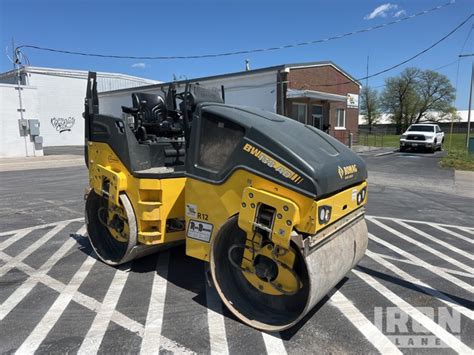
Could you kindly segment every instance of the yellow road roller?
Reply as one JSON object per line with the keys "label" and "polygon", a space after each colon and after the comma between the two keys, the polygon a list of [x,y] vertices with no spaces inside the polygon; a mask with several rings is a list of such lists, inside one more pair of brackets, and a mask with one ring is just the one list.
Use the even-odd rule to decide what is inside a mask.
{"label": "yellow road roller", "polygon": [[89,239],[97,255],[103,262],[115,266],[184,242],[187,255],[208,262],[213,284],[226,307],[245,324],[266,331],[280,331],[291,327],[304,317],[363,257],[368,243],[368,234],[364,216],[367,197],[367,171],[364,162],[346,146],[316,128],[279,115],[255,108],[225,104],[225,88],[213,89],[190,83],[180,93],[172,83],[162,95],[132,92],[132,107],[122,107],[122,118],[100,114],[95,72],[89,75],[85,105],[85,157],[89,172],[90,189],[86,196],[85,212]]}

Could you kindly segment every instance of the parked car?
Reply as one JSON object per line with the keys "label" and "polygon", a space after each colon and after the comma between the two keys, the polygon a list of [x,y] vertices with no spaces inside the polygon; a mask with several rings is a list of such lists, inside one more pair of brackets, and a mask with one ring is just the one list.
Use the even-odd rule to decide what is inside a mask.
{"label": "parked car", "polygon": [[444,133],[437,124],[413,124],[408,128],[406,132],[401,135],[400,140],[400,152],[406,151],[407,148],[422,149],[427,149],[433,152],[437,150],[441,150],[444,142]]}

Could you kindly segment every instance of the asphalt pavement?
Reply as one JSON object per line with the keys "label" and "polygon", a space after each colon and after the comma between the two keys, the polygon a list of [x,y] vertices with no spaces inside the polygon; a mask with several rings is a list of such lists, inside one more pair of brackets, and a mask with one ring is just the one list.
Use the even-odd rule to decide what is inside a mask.
{"label": "asphalt pavement", "polygon": [[[472,297],[474,221],[474,200],[456,189],[455,172],[438,168],[440,154],[415,156],[399,153],[362,152],[369,168],[369,200],[367,211],[370,236],[368,252],[362,261],[295,328],[276,334],[262,333],[239,322],[224,308],[214,290],[205,281],[206,264],[186,256],[183,246],[134,261],[120,268],[109,267],[97,260],[85,236],[83,213],[87,171],[84,166],[0,172],[0,353],[135,353],[250,353],[261,354],[342,353],[472,353],[474,342],[473,304]],[[469,186],[469,178],[460,186]]]}

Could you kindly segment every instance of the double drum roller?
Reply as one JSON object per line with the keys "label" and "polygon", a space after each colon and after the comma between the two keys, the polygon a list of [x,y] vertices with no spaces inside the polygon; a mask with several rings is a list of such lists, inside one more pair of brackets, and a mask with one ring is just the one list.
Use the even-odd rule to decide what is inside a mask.
{"label": "double drum roller", "polygon": [[96,75],[89,73],[85,112],[86,163],[89,169],[90,190],[87,195],[85,210],[89,239],[99,258],[107,264],[116,266],[184,242],[187,255],[208,262],[214,286],[226,307],[245,324],[266,331],[280,331],[291,327],[303,318],[363,257],[367,246],[368,234],[364,216],[364,206],[367,201],[367,174],[364,162],[341,143],[319,130],[279,115],[252,108],[226,105],[223,99],[223,90],[206,89],[198,85],[187,84],[184,92],[178,93],[173,84],[165,84],[168,94],[132,93],[133,107],[123,107],[124,118],[99,114]]}

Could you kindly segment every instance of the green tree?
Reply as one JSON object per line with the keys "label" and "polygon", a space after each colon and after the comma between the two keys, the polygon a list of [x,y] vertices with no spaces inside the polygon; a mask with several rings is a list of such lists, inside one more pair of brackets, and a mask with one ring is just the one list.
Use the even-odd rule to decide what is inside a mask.
{"label": "green tree", "polygon": [[[430,70],[422,70],[415,68],[406,68],[400,75],[386,79],[386,85],[381,97],[381,103],[383,110],[391,115],[391,119],[397,126],[397,133],[399,134],[411,124],[426,120],[434,120],[434,117],[444,117],[453,113],[454,108],[452,105],[454,98],[455,90],[446,76],[437,72]],[[433,115],[434,111],[438,114]]]}
{"label": "green tree", "polygon": [[407,126],[407,122],[414,108],[417,98],[416,87],[419,70],[415,68],[407,68],[398,76],[385,79],[385,88],[382,93],[381,98],[381,103],[383,110],[391,115],[391,120],[396,124],[397,134],[400,134],[403,128]]}
{"label": "green tree", "polygon": [[364,86],[361,91],[361,101],[360,110],[363,117],[365,121],[369,127],[369,131],[371,131],[373,125],[377,123],[380,119],[380,102],[378,92],[374,89],[368,86]]}

